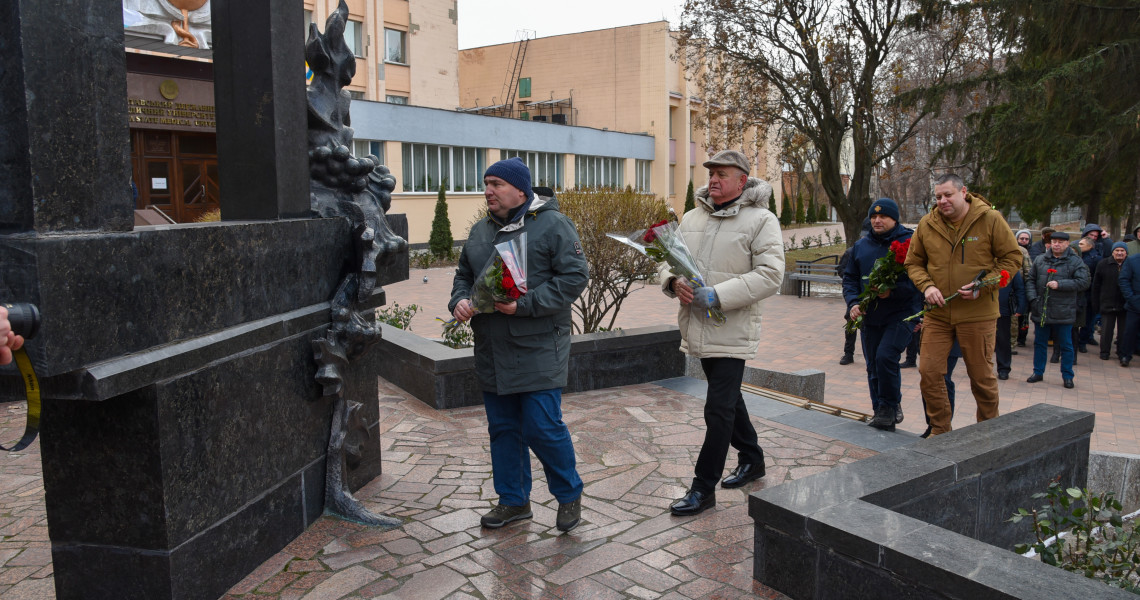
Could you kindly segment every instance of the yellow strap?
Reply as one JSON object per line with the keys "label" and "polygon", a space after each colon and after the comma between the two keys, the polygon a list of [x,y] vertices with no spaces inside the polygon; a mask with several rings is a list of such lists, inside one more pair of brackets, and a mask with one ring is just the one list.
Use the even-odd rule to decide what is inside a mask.
{"label": "yellow strap", "polygon": [[21,348],[13,353],[15,361],[23,379],[25,387],[27,402],[27,414],[25,432],[23,436],[15,446],[10,449],[0,445],[0,450],[11,451],[18,451],[27,447],[37,437],[41,414],[41,399],[39,383],[30,359],[25,350]]}

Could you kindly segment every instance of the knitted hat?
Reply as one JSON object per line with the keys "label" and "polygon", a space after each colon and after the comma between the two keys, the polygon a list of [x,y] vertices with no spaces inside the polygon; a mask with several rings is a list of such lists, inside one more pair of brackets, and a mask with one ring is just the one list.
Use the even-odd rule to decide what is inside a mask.
{"label": "knitted hat", "polygon": [[1026,229],[1021,229],[1016,232],[1015,237],[1015,238],[1019,238],[1022,233],[1023,233],[1027,234],[1032,240],[1032,233],[1030,230]]}
{"label": "knitted hat", "polygon": [[878,214],[890,217],[897,222],[900,220],[900,214],[898,206],[896,202],[889,198],[880,198],[873,203],[870,208],[868,213],[868,217]]}
{"label": "knitted hat", "polygon": [[497,177],[505,181],[514,187],[525,193],[528,201],[534,199],[534,194],[531,184],[531,172],[521,158],[516,157],[499,161],[491,165],[485,173],[483,177],[492,176]]}
{"label": "knitted hat", "polygon": [[1127,253],[1128,249],[1128,245],[1126,243],[1122,242],[1115,242],[1112,246],[1113,251],[1118,248],[1123,248]]}
{"label": "knitted hat", "polygon": [[1056,232],[1052,233],[1051,237],[1052,239],[1067,240],[1071,239],[1069,233],[1061,231]]}

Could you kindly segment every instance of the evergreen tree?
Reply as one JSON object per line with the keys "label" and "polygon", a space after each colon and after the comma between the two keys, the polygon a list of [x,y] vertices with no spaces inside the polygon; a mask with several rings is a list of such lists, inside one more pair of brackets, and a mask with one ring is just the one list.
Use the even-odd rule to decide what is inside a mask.
{"label": "evergreen tree", "polygon": [[911,20],[924,26],[941,27],[953,22],[984,22],[992,24],[987,34],[1010,51],[1009,57],[993,68],[954,85],[933,86],[910,95],[912,101],[918,97],[944,99],[968,98],[972,91],[986,89],[997,93],[1002,100],[971,114],[967,120],[972,130],[963,144],[950,144],[942,150],[953,158],[977,159],[988,175],[984,185],[968,182],[1000,208],[1015,207],[1023,218],[1037,222],[1046,220],[1053,209],[1062,206],[1086,206],[1085,219],[1100,222],[1101,205],[1113,217],[1125,216],[1135,201],[1140,184],[1140,61],[1140,3],[1136,0],[1060,0],[1044,3],[1027,0],[1003,0],[996,3],[924,3],[925,10]]}
{"label": "evergreen tree", "polygon": [[692,180],[689,180],[688,186],[686,194],[686,198],[684,206],[684,214],[691,210],[695,209],[695,202],[694,185]]}
{"label": "evergreen tree", "polygon": [[768,204],[768,210],[774,214],[778,214],[775,200],[774,195],[774,190],[770,192]]}
{"label": "evergreen tree", "polygon": [[809,198],[809,201],[805,217],[806,217],[806,222],[812,224],[816,223],[816,219],[817,213],[814,198]]}
{"label": "evergreen tree", "polygon": [[439,188],[435,210],[429,242],[429,251],[432,256],[439,259],[445,259],[451,256],[453,240],[447,206],[445,190],[446,183]]}
{"label": "evergreen tree", "polygon": [[779,220],[782,226],[787,227],[792,223],[793,212],[786,194],[783,199],[781,211],[779,215]]}
{"label": "evergreen tree", "polygon": [[805,223],[806,219],[804,209],[803,199],[801,195],[797,195],[796,202],[795,223]]}

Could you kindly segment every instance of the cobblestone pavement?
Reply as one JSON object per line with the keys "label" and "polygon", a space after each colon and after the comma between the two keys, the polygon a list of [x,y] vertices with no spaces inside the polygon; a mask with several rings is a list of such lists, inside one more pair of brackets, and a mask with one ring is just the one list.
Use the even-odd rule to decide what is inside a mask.
{"label": "cobblestone pavement", "polygon": [[[1122,369],[1116,360],[1100,361],[1097,348],[1090,345],[1089,353],[1077,354],[1078,364],[1074,367],[1076,388],[1063,389],[1058,365],[1048,364],[1044,382],[1029,385],[1025,380],[1032,372],[1032,332],[1027,347],[1018,348],[1019,354],[1013,357],[1010,379],[999,382],[1000,410],[1005,413],[1043,402],[1096,413],[1096,422],[1091,449],[1140,455],[1140,363]],[[829,297],[776,296],[766,300],[759,353],[749,366],[789,372],[815,368],[826,373],[825,402],[865,413],[871,412],[866,380],[866,367],[857,345],[854,365],[839,366],[843,342],[843,301],[833,295]],[[391,302],[422,307],[412,323],[412,330],[423,337],[439,337],[440,325],[433,317],[446,317],[453,273],[451,269],[412,270],[410,280],[386,287]],[[614,326],[626,329],[645,326],[676,323],[677,302],[664,296],[655,285],[638,285],[622,306]],[[902,370],[902,404],[906,418],[898,427],[917,434],[925,429],[917,369]],[[964,366],[960,363],[954,374],[959,401],[952,427],[961,428],[975,422],[975,408]]]}
{"label": "cobblestone pavement", "polygon": [[[702,399],[652,383],[567,395],[563,401],[564,418],[573,434],[584,488],[582,525],[563,535],[554,526],[557,503],[549,494],[538,461],[534,461],[533,518],[492,531],[479,528],[479,517],[495,503],[484,411],[482,407],[437,411],[381,380],[381,441],[384,453],[384,474],[355,494],[373,510],[406,518],[404,527],[385,532],[326,516],[230,591],[225,599],[277,599],[404,598],[417,600],[483,598],[784,598],[752,580],[752,522],[747,513],[746,494],[875,454],[869,450],[754,417],[767,457],[767,477],[738,490],[718,490],[716,507],[694,518],[673,518],[666,506],[686,489],[703,435]],[[0,532],[0,600],[54,599],[37,443],[21,454],[4,456],[0,464]],[[0,436],[17,437],[23,422],[22,405],[11,403],[0,417]]]}

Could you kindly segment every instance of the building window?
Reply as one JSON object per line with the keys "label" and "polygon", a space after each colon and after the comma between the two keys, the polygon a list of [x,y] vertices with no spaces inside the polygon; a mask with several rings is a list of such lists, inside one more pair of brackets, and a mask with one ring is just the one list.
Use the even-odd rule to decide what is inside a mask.
{"label": "building window", "polygon": [[624,185],[624,159],[613,157],[587,156],[580,155],[575,157],[575,186],[580,188],[587,187],[610,187],[619,188]]}
{"label": "building window", "polygon": [[441,182],[445,182],[445,190],[455,192],[479,192],[484,190],[482,175],[486,168],[486,149],[481,148],[440,146],[430,144],[402,143],[403,169],[403,192],[437,192]]}
{"label": "building window", "polygon": [[519,78],[518,95],[519,98],[527,98],[531,97],[531,78],[527,77],[527,78]]}
{"label": "building window", "polygon": [[344,36],[345,42],[351,52],[357,57],[364,57],[363,36],[363,23],[352,20],[347,20],[345,26],[345,31]]}
{"label": "building window", "polygon": [[559,153],[549,153],[502,149],[501,156],[504,160],[517,157],[522,159],[527,165],[531,172],[532,178],[532,185],[557,189],[561,189],[563,185],[563,173],[564,155]]}
{"label": "building window", "polygon": [[668,191],[669,195],[675,195],[675,185],[676,169],[675,165],[669,165],[669,180]]}
{"label": "building window", "polygon": [[406,53],[406,32],[392,29],[385,29],[385,61],[388,62],[402,64],[408,64]]}
{"label": "building window", "polygon": [[386,95],[386,102],[394,104],[404,105],[408,105],[408,97],[399,95]]}
{"label": "building window", "polygon": [[304,10],[304,37],[307,41],[308,38],[313,12],[309,10]]}
{"label": "building window", "polygon": [[379,164],[385,164],[384,155],[384,145],[382,141],[364,140],[353,140],[353,156],[358,157],[365,157],[371,155],[375,156],[379,160]]}
{"label": "building window", "polygon": [[352,100],[365,100],[365,92],[359,91],[349,90],[349,95]]}
{"label": "building window", "polygon": [[651,193],[651,168],[652,162],[648,160],[642,160],[638,159],[635,163],[636,179],[636,191],[644,193]]}

